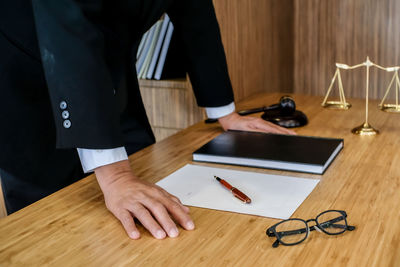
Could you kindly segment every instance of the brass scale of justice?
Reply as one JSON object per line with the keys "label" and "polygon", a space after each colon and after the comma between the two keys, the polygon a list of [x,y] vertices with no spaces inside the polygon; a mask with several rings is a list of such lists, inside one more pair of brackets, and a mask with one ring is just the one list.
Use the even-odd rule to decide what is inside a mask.
{"label": "brass scale of justice", "polygon": [[[365,122],[359,126],[352,129],[353,134],[370,136],[378,134],[380,132],[378,130],[373,128],[369,123],[368,118],[369,85],[369,75],[370,67],[373,66],[385,71],[394,73],[381,102],[377,107],[383,111],[394,113],[400,113],[399,96],[400,84],[398,72],[400,68],[400,66],[388,67],[383,67],[370,61],[369,57],[367,57],[366,61],[357,65],[351,66],[346,64],[336,63],[336,71],[332,79],[331,83],[329,87],[326,95],[321,105],[326,108],[346,110],[350,108],[351,104],[346,101],[341,77],[340,73],[340,69],[349,70],[364,67],[366,68],[366,83]],[[329,95],[331,91],[336,80],[338,85],[339,91],[339,101],[327,101]],[[384,104],[385,101],[392,87],[393,83],[395,83],[395,104]]]}

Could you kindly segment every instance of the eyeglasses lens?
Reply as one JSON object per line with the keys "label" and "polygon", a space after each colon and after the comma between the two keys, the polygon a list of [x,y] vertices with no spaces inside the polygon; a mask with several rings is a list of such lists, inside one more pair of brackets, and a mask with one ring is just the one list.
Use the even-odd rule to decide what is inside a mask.
{"label": "eyeglasses lens", "polygon": [[326,233],[337,234],[342,233],[346,230],[347,226],[344,215],[339,212],[335,211],[329,211],[318,216],[317,221],[321,227],[323,231],[328,232]]}
{"label": "eyeglasses lens", "polygon": [[293,219],[295,220],[290,220],[282,222],[281,224],[277,225],[275,229],[281,241],[282,242],[286,244],[294,244],[303,241],[307,236],[307,226],[304,221]]}

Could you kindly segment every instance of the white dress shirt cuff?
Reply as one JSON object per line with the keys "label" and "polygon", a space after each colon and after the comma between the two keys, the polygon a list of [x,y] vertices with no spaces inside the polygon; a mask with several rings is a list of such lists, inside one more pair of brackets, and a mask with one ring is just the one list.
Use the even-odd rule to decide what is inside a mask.
{"label": "white dress shirt cuff", "polygon": [[102,166],[114,163],[120,161],[128,159],[127,153],[124,146],[112,149],[89,149],[77,148],[83,170],[86,173],[92,172],[95,169]]}
{"label": "white dress shirt cuff", "polygon": [[235,111],[235,106],[234,102],[224,106],[216,107],[207,107],[205,108],[206,112],[208,118],[213,119],[217,119],[227,115]]}

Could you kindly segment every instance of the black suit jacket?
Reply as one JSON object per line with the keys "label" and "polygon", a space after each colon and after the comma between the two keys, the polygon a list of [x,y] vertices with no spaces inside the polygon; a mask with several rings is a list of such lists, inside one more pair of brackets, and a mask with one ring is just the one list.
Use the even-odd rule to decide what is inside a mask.
{"label": "black suit jacket", "polygon": [[164,12],[168,13],[175,27],[175,32],[183,44],[187,67],[198,104],[209,107],[225,105],[233,101],[233,95],[217,21],[211,0],[83,0],[79,1],[69,0],[0,0],[0,84],[1,88],[0,107],[0,168],[40,186],[60,187],[68,183],[68,177],[74,176],[79,163],[75,148],[106,149],[125,145],[131,153],[155,141],[141,100],[135,69],[135,57],[140,38],[157,20]]}

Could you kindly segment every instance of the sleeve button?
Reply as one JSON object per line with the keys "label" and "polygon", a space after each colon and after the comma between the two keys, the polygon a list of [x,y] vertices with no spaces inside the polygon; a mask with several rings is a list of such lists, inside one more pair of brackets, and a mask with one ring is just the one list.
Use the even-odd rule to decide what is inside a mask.
{"label": "sleeve button", "polygon": [[63,110],[67,108],[67,103],[65,101],[61,101],[59,106],[61,106],[59,107]]}
{"label": "sleeve button", "polygon": [[71,127],[71,121],[69,120],[64,120],[63,125],[63,127],[67,129]]}
{"label": "sleeve button", "polygon": [[69,117],[69,112],[66,110],[65,109],[62,113],[62,118],[64,119],[68,119]]}

